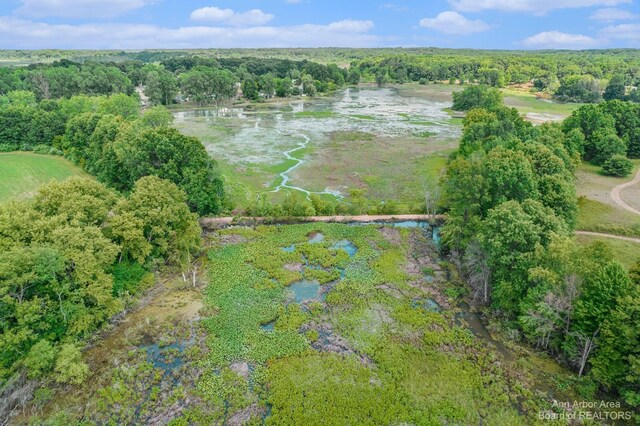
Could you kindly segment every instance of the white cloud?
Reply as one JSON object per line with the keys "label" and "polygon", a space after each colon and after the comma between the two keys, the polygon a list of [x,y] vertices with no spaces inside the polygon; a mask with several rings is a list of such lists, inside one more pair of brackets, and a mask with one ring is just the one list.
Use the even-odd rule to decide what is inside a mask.
{"label": "white cloud", "polygon": [[219,22],[228,20],[233,17],[235,13],[232,9],[221,9],[217,7],[205,7],[193,11],[191,14],[191,19],[194,20],[202,21]]}
{"label": "white cloud", "polygon": [[16,11],[17,15],[32,17],[32,18],[55,17],[76,19],[81,18],[112,18],[157,2],[157,0],[21,0],[22,4]]}
{"label": "white cloud", "polygon": [[205,7],[193,11],[191,14],[191,19],[195,21],[209,22],[239,26],[249,26],[264,25],[273,19],[274,15],[266,13],[259,9],[254,9],[241,13],[235,12],[231,9],[223,9],[216,7]]}
{"label": "white cloud", "polygon": [[381,6],[381,8],[391,10],[397,12],[408,12],[409,8],[406,6],[393,3],[386,3]]}
{"label": "white cloud", "polygon": [[328,27],[331,30],[336,32],[357,33],[364,33],[374,28],[374,22],[369,20],[365,21],[355,20],[342,20],[329,24]]}
{"label": "white cloud", "polygon": [[611,39],[615,39],[633,42],[637,42],[640,41],[640,24],[622,24],[616,25],[609,26],[600,31],[600,35],[606,38]]}
{"label": "white cloud", "polygon": [[594,47],[602,43],[602,41],[588,36],[577,34],[570,34],[557,31],[548,31],[536,34],[522,41],[521,44],[528,48],[545,49],[582,49]]}
{"label": "white cloud", "polygon": [[626,10],[615,8],[604,8],[596,11],[590,16],[590,19],[605,22],[611,22],[615,21],[624,20],[635,19],[636,15]]}
{"label": "white cloud", "polygon": [[169,28],[152,25],[136,24],[98,24],[66,25],[50,24],[0,16],[0,49],[44,49],[48,48],[93,49],[202,48],[263,47],[372,47],[389,44],[390,40],[367,33],[367,29],[373,28],[373,23],[369,21],[343,21],[325,25],[309,24],[279,27],[273,26],[243,27],[188,26],[177,28]]}
{"label": "white cloud", "polygon": [[552,10],[574,8],[578,8],[598,6],[614,6],[626,3],[631,3],[631,0],[448,0],[454,9],[466,12],[477,12],[485,10],[496,10],[512,12],[525,12],[540,15]]}
{"label": "white cloud", "polygon": [[425,18],[420,21],[420,26],[448,34],[461,35],[482,32],[488,30],[491,26],[480,20],[471,20],[454,11],[447,11],[441,13],[434,18]]}

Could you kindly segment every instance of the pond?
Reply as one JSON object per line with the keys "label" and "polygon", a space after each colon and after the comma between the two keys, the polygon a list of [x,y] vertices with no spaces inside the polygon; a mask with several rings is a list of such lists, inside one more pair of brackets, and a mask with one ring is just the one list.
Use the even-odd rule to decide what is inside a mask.
{"label": "pond", "polygon": [[288,287],[293,294],[296,303],[301,303],[307,301],[316,301],[323,300],[324,296],[321,291],[322,289],[320,283],[316,280],[303,280],[292,284]]}
{"label": "pond", "polygon": [[351,241],[347,240],[341,240],[332,245],[330,248],[334,250],[338,250],[341,249],[347,252],[347,254],[351,257],[356,256],[354,255],[358,252],[357,248]]}

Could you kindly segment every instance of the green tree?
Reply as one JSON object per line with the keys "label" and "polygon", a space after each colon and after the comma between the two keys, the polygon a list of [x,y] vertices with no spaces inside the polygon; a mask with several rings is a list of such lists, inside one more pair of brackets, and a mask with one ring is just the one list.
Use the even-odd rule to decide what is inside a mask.
{"label": "green tree", "polygon": [[288,97],[293,94],[294,90],[293,83],[291,79],[287,77],[277,80],[276,89],[276,96],[284,98]]}
{"label": "green tree", "polygon": [[65,131],[65,123],[64,119],[58,111],[45,111],[41,109],[33,110],[32,117],[28,131],[24,138],[24,142],[31,147],[44,144],[45,145],[51,146],[56,138],[63,136]]}
{"label": "green tree", "polygon": [[215,102],[219,104],[235,96],[236,92],[235,83],[235,78],[231,72],[227,70],[216,70],[208,67],[200,66],[180,76],[180,85],[183,93],[189,98],[200,105],[203,105],[209,102]]}
{"label": "green tree", "polygon": [[608,101],[616,99],[621,100],[626,100],[626,90],[624,76],[617,74],[612,77],[607,86],[603,95],[603,98]]}
{"label": "green tree", "polygon": [[99,109],[99,113],[104,114],[110,114],[122,117],[126,119],[131,119],[139,117],[141,109],[140,99],[136,96],[129,96],[121,93],[112,95],[104,99],[101,104]]}
{"label": "green tree", "polygon": [[185,202],[186,198],[185,193],[172,183],[154,176],[146,176],[137,181],[129,198],[121,201],[114,209],[115,216],[109,222],[109,235],[113,235],[122,246],[125,254],[139,260],[147,256],[150,250],[154,257],[166,257],[176,260],[181,263],[199,250],[201,230],[196,216],[190,212]]}
{"label": "green tree", "polygon": [[84,167],[90,142],[91,137],[95,130],[101,118],[100,115],[92,113],[84,113],[73,117],[67,123],[65,134],[61,142],[61,147],[65,154],[65,156],[75,163]]}
{"label": "green tree", "polygon": [[317,90],[315,82],[311,76],[306,74],[302,76],[302,81],[303,93],[308,96],[312,97],[316,96],[317,92]]}
{"label": "green tree", "polygon": [[126,171],[122,169],[121,164],[113,154],[111,146],[118,137],[125,127],[125,122],[122,117],[113,115],[103,115],[98,121],[93,132],[89,138],[89,142],[88,146],[84,151],[85,169],[94,175],[100,180],[116,188],[122,189],[117,183],[122,181],[123,177],[127,175]]}
{"label": "green tree", "polygon": [[175,129],[171,128],[145,129],[136,135],[125,134],[116,141],[114,148],[119,161],[123,164],[128,173],[130,179],[129,188],[133,187],[135,181],[145,176],[157,176],[170,181],[176,184],[187,193],[188,203],[192,209],[202,215],[219,213],[223,194],[222,182],[220,178],[215,164],[199,140],[183,135]]}
{"label": "green tree", "polygon": [[82,93],[82,82],[79,68],[76,66],[69,66],[67,67],[54,67],[46,69],[43,73],[47,83],[49,92],[52,99],[67,98],[78,95]]}
{"label": "green tree", "polygon": [[31,125],[32,119],[35,109],[30,107],[9,105],[8,107],[0,107],[0,143],[5,144],[16,150],[21,148],[28,140],[28,136],[31,130]]}
{"label": "green tree", "polygon": [[563,79],[560,86],[554,95],[555,98],[563,102],[573,102],[596,103],[602,99],[601,92],[598,82],[592,75],[572,75]]}
{"label": "green tree", "polygon": [[275,78],[272,74],[268,73],[261,76],[258,81],[258,86],[260,90],[265,96],[267,99],[272,98],[276,91],[276,82]]}
{"label": "green tree", "polygon": [[593,155],[592,159],[595,164],[601,165],[614,156],[619,155],[624,156],[627,151],[627,147],[624,141],[612,132],[597,132],[594,136]]}
{"label": "green tree", "polygon": [[478,70],[478,78],[480,83],[483,84],[494,87],[504,87],[506,84],[506,80],[505,75],[503,71],[496,68],[491,68],[483,67]]}
{"label": "green tree", "polygon": [[155,128],[167,127],[171,125],[173,121],[173,115],[169,110],[162,106],[154,106],[144,111],[144,112],[141,118],[141,122],[144,126],[148,127]]}
{"label": "green tree", "polygon": [[162,68],[158,67],[147,74],[145,82],[144,92],[153,105],[169,105],[173,103],[179,91],[177,80],[175,76],[171,73]]}
{"label": "green tree", "polygon": [[633,170],[634,165],[632,161],[622,155],[614,155],[603,163],[602,170],[603,174],[610,176],[622,177],[626,177],[630,175]]}
{"label": "green tree", "polygon": [[260,95],[258,87],[254,79],[250,78],[242,82],[242,92],[244,97],[250,100],[254,101],[259,99]]}
{"label": "green tree", "polygon": [[600,268],[592,275],[588,277],[583,285],[581,294],[576,307],[575,319],[576,327],[588,333],[593,333],[600,329],[604,323],[615,309],[619,297],[623,297],[631,293],[634,287],[624,267],[619,262],[614,261]]}
{"label": "green tree", "polygon": [[478,85],[468,86],[463,91],[453,93],[453,105],[452,109],[456,111],[468,111],[477,108],[483,108],[489,110],[491,110],[503,105],[503,100],[501,92],[497,89],[486,86]]}
{"label": "green tree", "polygon": [[490,210],[480,229],[478,240],[488,256],[488,263],[492,272],[494,287],[494,307],[512,314],[518,312],[520,303],[525,297],[530,289],[529,271],[535,264],[538,249],[546,247],[551,243],[553,235],[563,235],[567,233],[566,226],[554,214],[552,210],[533,200],[527,200],[521,203],[514,201],[507,201]]}
{"label": "green tree", "polygon": [[486,158],[483,173],[488,190],[487,197],[488,195],[487,203],[483,208],[484,212],[493,207],[510,200],[523,201],[529,198],[537,199],[538,195],[535,175],[530,163],[527,158],[522,152],[507,149],[503,147],[497,147],[490,151]]}
{"label": "green tree", "polygon": [[119,68],[96,63],[88,63],[82,66],[80,73],[81,89],[83,93],[90,95],[110,95],[118,93],[131,94],[133,91],[133,85],[126,75]]}
{"label": "green tree", "polygon": [[592,360],[592,373],[596,380],[609,388],[618,389],[629,405],[636,406],[640,405],[640,287],[636,284],[628,294],[617,298],[616,303],[607,319],[603,322],[598,346]]}
{"label": "green tree", "polygon": [[40,377],[49,372],[53,369],[57,353],[56,349],[47,339],[42,339],[32,346],[27,355],[23,361],[24,366],[27,370],[28,377],[33,379]]}
{"label": "green tree", "polygon": [[347,82],[351,85],[357,85],[359,84],[362,77],[360,70],[357,68],[353,68],[352,66],[349,71],[347,79]]}

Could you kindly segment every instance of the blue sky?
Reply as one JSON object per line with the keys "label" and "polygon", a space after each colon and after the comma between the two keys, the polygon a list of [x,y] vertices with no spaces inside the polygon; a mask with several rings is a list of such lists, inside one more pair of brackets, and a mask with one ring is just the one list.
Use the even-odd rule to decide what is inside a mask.
{"label": "blue sky", "polygon": [[177,0],[0,0],[0,49],[78,48],[83,49],[204,48],[248,47],[350,47],[427,46],[461,48],[519,49],[638,47],[640,40],[640,8],[631,0],[438,0],[434,1],[402,0],[393,1],[357,0],[241,0],[237,1]]}

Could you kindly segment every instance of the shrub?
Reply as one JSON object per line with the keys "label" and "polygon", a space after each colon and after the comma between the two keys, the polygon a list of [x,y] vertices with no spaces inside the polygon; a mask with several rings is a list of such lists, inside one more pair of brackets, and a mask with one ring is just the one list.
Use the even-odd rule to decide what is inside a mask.
{"label": "shrub", "polygon": [[622,155],[615,155],[603,163],[602,173],[609,176],[625,177],[631,174],[633,167],[633,162],[624,156]]}
{"label": "shrub", "polygon": [[27,374],[29,378],[37,378],[48,372],[52,369],[56,355],[56,350],[48,340],[42,339],[31,348],[27,356],[23,361],[24,365],[27,369]]}
{"label": "shrub", "polygon": [[54,370],[56,375],[55,380],[60,383],[82,384],[89,373],[89,368],[82,360],[82,356],[80,351],[74,344],[63,344],[57,358]]}
{"label": "shrub", "polygon": [[17,147],[14,145],[13,144],[1,143],[0,146],[0,152],[11,152],[17,150]]}
{"label": "shrub", "polygon": [[153,286],[154,276],[141,265],[138,263],[122,262],[115,265],[113,269],[113,274],[114,278],[112,291],[113,297],[119,297],[127,293],[132,294],[136,294],[141,290]]}
{"label": "shrub", "polygon": [[63,153],[62,151],[53,147],[44,144],[40,144],[33,147],[32,151],[37,154],[50,155],[57,155],[61,156]]}

